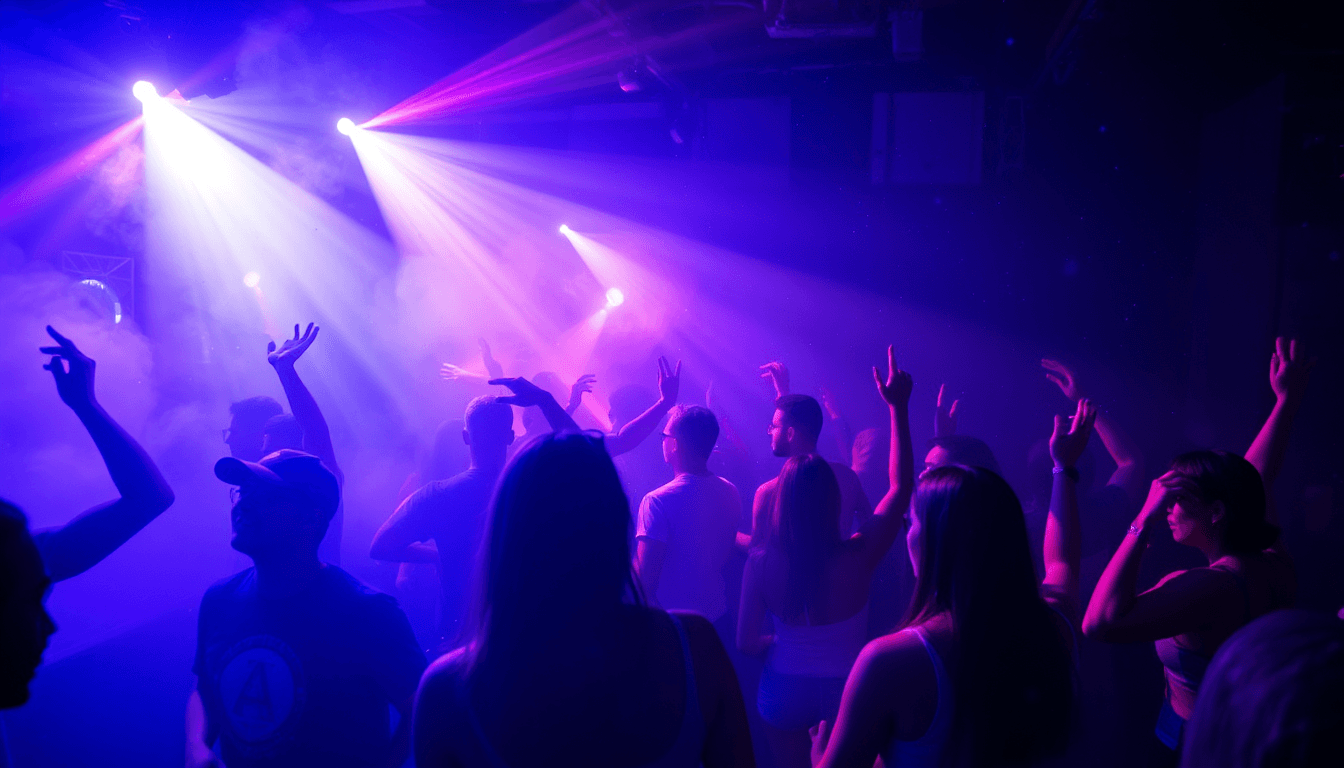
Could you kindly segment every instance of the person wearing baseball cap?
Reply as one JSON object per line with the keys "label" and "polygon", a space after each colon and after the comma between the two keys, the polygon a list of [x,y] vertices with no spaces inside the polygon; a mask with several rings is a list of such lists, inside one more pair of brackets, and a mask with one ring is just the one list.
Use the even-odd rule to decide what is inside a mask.
{"label": "person wearing baseball cap", "polygon": [[[266,768],[272,766],[364,766],[401,764],[407,753],[411,700],[426,662],[407,619],[393,598],[372,590],[335,565],[322,562],[317,551],[340,502],[340,487],[335,476],[317,456],[286,448],[253,462],[227,456],[215,464],[215,476],[232,487],[232,547],[253,559],[254,566],[209,588],[199,612],[197,650],[193,668],[198,684],[188,704],[188,765]],[[395,734],[390,726],[389,704],[403,714]]]}

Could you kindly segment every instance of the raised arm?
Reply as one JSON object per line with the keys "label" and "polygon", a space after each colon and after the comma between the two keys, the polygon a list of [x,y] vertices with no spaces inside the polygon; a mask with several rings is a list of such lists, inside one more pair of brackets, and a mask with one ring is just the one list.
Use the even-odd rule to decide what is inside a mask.
{"label": "raised arm", "polygon": [[558,403],[550,393],[522,377],[491,379],[488,384],[506,386],[513,394],[509,396],[499,397],[498,402],[523,407],[538,406],[554,432],[576,431],[580,430],[570,415]]}
{"label": "raised arm", "polygon": [[593,374],[582,374],[571,387],[569,400],[565,408],[566,412],[572,416],[578,409],[581,405],[583,394],[592,392],[596,378]]}
{"label": "raised arm", "polygon": [[118,499],[92,507],[61,528],[37,533],[34,537],[49,578],[54,582],[78,575],[101,561],[141,530],[174,502],[174,493],[144,450],[97,402],[94,392],[95,362],[78,350],[75,344],[48,326],[47,331],[58,345],[39,349],[52,358],[44,367],[52,373],[61,399],[74,411],[92,438],[120,495]]}
{"label": "raised arm", "polygon": [[773,361],[759,367],[761,378],[770,382],[777,398],[790,394],[790,374],[788,369],[782,362]]}
{"label": "raised arm", "polygon": [[619,432],[607,438],[606,443],[609,454],[614,457],[633,450],[655,431],[662,419],[676,403],[678,398],[681,369],[681,361],[673,368],[664,356],[658,360],[658,387],[660,395],[659,400],[645,412],[624,425]]}
{"label": "raised arm", "polygon": [[1282,467],[1293,421],[1302,401],[1307,386],[1310,370],[1315,364],[1314,360],[1308,361],[1299,341],[1278,337],[1270,363],[1270,383],[1276,399],[1274,407],[1244,457],[1259,470],[1268,497]]}
{"label": "raised arm", "polygon": [[314,342],[321,328],[310,322],[307,328],[300,336],[299,324],[295,326],[293,339],[285,339],[279,349],[273,341],[268,344],[268,360],[278,375],[293,414],[303,433],[303,446],[305,451],[318,457],[343,486],[344,477],[336,461],[328,426],[322,413],[314,398],[295,370],[295,363]]}
{"label": "raised arm", "polygon": [[[835,427],[834,433],[839,454],[845,464],[849,465],[852,460],[852,449],[854,441],[853,431],[840,408],[837,400],[829,388],[823,386],[819,388],[820,401],[827,415]],[[871,513],[871,507],[864,512]]]}
{"label": "raised arm", "polygon": [[1088,399],[1079,399],[1071,425],[1066,425],[1064,416],[1055,415],[1053,432],[1048,444],[1053,462],[1053,486],[1044,535],[1043,551],[1045,568],[1042,590],[1044,598],[1065,616],[1075,628],[1078,624],[1079,614],[1078,574],[1081,555],[1081,538],[1078,511],[1076,465],[1085,448],[1097,415],[1097,408]]}
{"label": "raised arm", "polygon": [[879,394],[888,405],[890,420],[889,490],[879,502],[871,519],[857,536],[862,538],[870,560],[875,564],[884,557],[903,527],[904,516],[909,506],[915,483],[908,405],[913,386],[912,377],[906,372],[898,369],[893,346],[889,346],[887,352],[889,370],[885,379],[875,366],[872,371]]}
{"label": "raised arm", "polygon": [[954,399],[946,394],[946,384],[941,384],[937,395],[935,417],[934,433],[935,437],[942,437],[956,434],[959,405],[959,399]]}
{"label": "raised arm", "polygon": [[[1136,503],[1144,495],[1144,463],[1142,453],[1126,434],[1112,419],[1098,412],[1094,425],[1097,433],[1108,453],[1117,466],[1107,483],[1123,489],[1132,503]],[[1083,399],[1085,395],[1073,371],[1061,362],[1043,358],[1041,365],[1048,371],[1047,378],[1058,386],[1064,395],[1075,402]]]}

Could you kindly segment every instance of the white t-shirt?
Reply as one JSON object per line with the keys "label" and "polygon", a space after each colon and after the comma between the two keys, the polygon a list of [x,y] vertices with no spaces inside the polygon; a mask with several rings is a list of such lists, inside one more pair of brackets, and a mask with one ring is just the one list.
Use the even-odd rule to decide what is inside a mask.
{"label": "white t-shirt", "polygon": [[666,543],[667,548],[656,597],[660,606],[665,609],[694,611],[714,622],[727,612],[723,571],[734,546],[741,506],[741,501],[735,486],[718,476],[682,474],[643,497],[638,516],[636,536]]}

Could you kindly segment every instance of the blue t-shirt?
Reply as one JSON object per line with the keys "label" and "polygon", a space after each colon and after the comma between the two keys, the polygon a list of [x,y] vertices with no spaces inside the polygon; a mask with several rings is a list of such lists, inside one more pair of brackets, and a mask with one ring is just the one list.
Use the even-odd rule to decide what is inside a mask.
{"label": "blue t-shirt", "polygon": [[231,768],[372,766],[386,763],[391,746],[390,705],[405,703],[412,696],[427,663],[407,619],[392,597],[373,591],[338,567],[327,564],[317,579],[300,593],[282,598],[267,598],[258,594],[255,567],[212,586],[203,597],[199,616],[197,649],[193,668],[211,727],[219,733],[222,759]]}

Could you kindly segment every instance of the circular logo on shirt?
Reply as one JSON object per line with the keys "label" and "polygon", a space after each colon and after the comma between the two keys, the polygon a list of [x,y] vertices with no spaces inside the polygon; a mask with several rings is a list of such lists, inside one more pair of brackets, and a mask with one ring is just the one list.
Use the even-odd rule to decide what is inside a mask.
{"label": "circular logo on shirt", "polygon": [[294,652],[281,639],[268,635],[248,637],[235,645],[224,655],[218,686],[229,730],[242,748],[264,748],[291,735],[304,702],[302,669]]}

